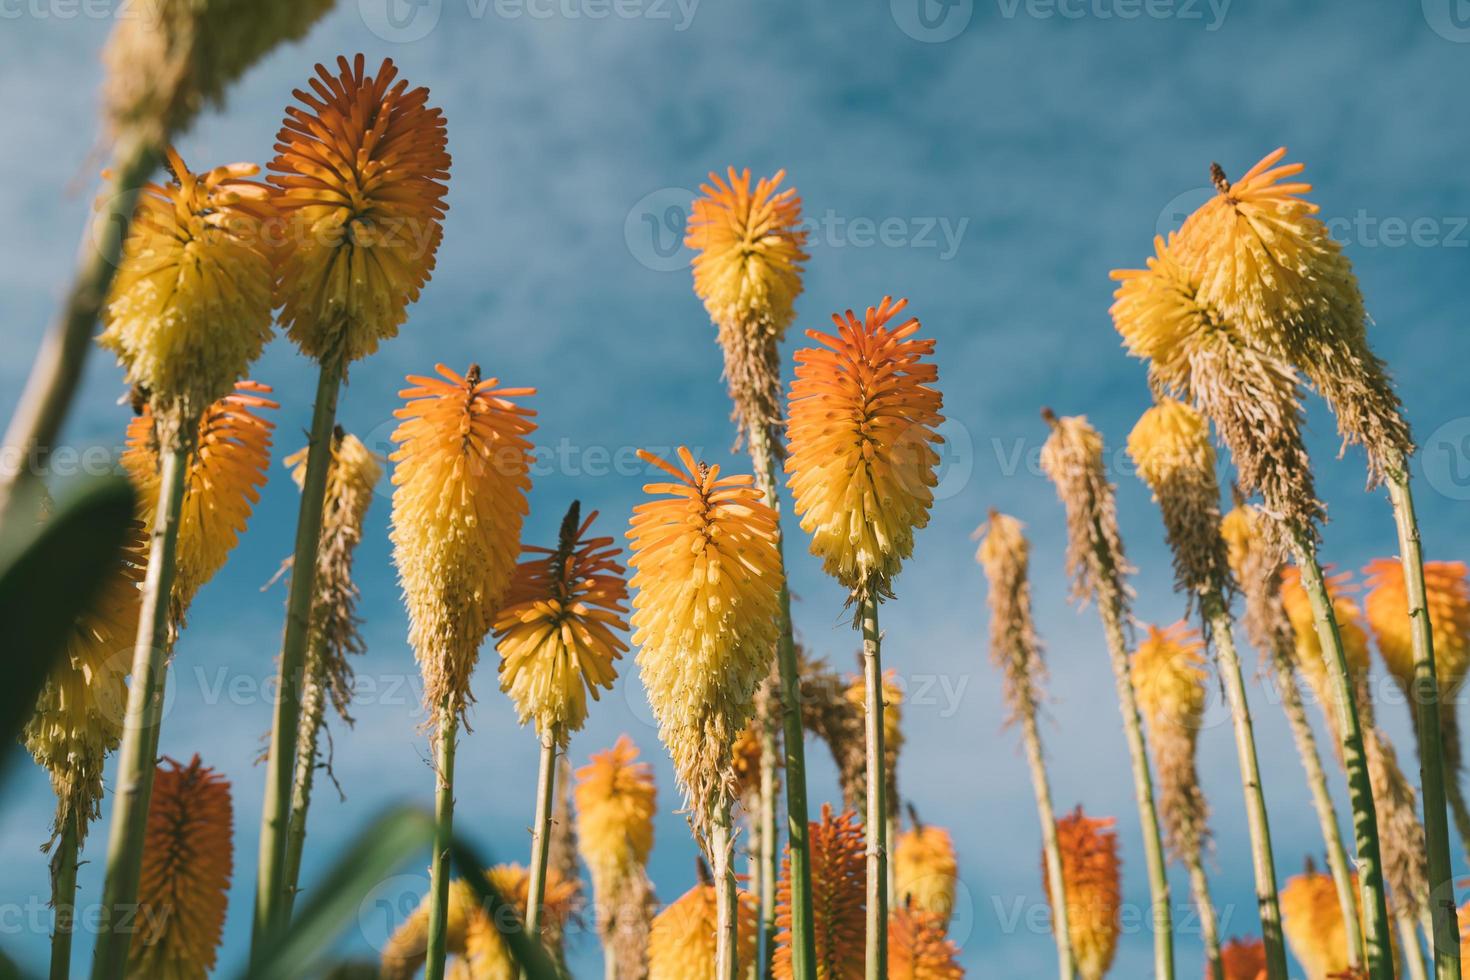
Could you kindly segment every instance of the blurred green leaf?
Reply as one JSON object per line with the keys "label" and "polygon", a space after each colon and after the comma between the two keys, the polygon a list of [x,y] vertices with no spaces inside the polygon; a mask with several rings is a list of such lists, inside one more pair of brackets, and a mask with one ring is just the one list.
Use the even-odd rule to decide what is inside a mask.
{"label": "blurred green leaf", "polygon": [[[247,980],[307,976],[324,963],[344,929],[357,918],[362,902],[380,883],[408,860],[432,846],[434,823],[430,813],[415,807],[403,807],[387,811],[355,838],[322,881],[311,885],[312,900],[295,916],[288,933],[242,976]],[[522,967],[528,980],[563,980],[549,956],[526,936],[519,913],[503,899],[482,873],[487,865],[470,845],[456,842],[451,858],[461,874],[475,891],[494,922],[505,923],[503,933],[513,957]]]}
{"label": "blurred green leaf", "polygon": [[[65,637],[97,592],[112,563],[118,559],[127,527],[134,515],[134,491],[127,480],[118,476],[89,480],[61,501],[48,519],[26,527],[6,527],[0,541],[0,629],[4,629],[9,649],[7,682],[0,686],[0,727],[8,751],[31,714],[42,685],[64,647]],[[3,750],[0,754],[0,772],[16,753]]]}

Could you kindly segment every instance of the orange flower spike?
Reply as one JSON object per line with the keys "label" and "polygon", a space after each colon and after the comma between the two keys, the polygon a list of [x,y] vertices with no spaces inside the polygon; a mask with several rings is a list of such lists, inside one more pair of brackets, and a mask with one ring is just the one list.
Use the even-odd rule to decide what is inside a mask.
{"label": "orange flower spike", "polygon": [[[237,381],[234,392],[210,405],[199,420],[196,451],[191,458],[180,516],[174,600],[182,614],[197,593],[222,567],[246,527],[267,478],[275,423],[260,410],[278,410],[279,404],[265,396],[272,394],[271,386],[248,380]],[[128,424],[127,444],[120,460],[137,490],[142,519],[151,533],[158,499],[159,455],[153,413],[147,406]]]}
{"label": "orange flower spike", "polygon": [[802,529],[813,537],[811,552],[823,559],[825,570],[853,592],[870,589],[883,598],[892,594],[892,581],[913,550],[913,530],[927,525],[939,457],[933,446],[943,441],[934,429],[943,421],[936,365],[922,361],[934,353],[934,339],[915,339],[921,323],[912,317],[892,328],[888,324],[905,309],[908,301],[884,297],[878,307],[869,307],[861,321],[852,311],[834,317],[836,336],[809,331],[808,336],[823,346],[797,351],[796,377],[791,387],[786,470]]}
{"label": "orange flower spike", "polygon": [[1062,862],[1071,940],[1081,980],[1103,980],[1116,954],[1120,928],[1121,892],[1118,845],[1113,818],[1088,818],[1079,806],[1074,812],[1056,821]]}
{"label": "orange flower spike", "polygon": [[428,105],[428,88],[409,89],[391,59],[385,59],[375,75],[368,75],[361,53],[351,63],[339,56],[335,75],[319,63],[309,93],[299,89],[292,94],[303,105],[288,107],[269,168],[279,210],[287,220],[288,244],[281,283],[282,325],[305,354],[319,360],[340,347],[347,363],[371,354],[381,341],[394,337],[433,271],[442,232],[450,164],[443,112]]}
{"label": "orange flower spike", "polygon": [[[811,821],[809,837],[814,897],[813,924],[817,954],[817,977],[827,980],[862,977],[864,968],[865,892],[865,836],[852,811],[835,816],[830,805],[824,803],[820,821]],[[789,980],[793,976],[790,862],[789,851],[783,861],[776,897],[777,944],[772,967],[776,980]]]}
{"label": "orange flower spike", "polygon": [[[700,882],[654,917],[648,943],[648,980],[686,980],[714,977],[716,973],[716,888]],[[740,974],[755,960],[759,914],[756,902],[747,892],[739,892],[738,899],[736,957]]]}
{"label": "orange flower spike", "polygon": [[957,961],[959,947],[947,938],[945,922],[941,917],[910,908],[898,908],[891,914],[888,927],[888,980],[963,980],[964,971]]}
{"label": "orange flower spike", "polygon": [[410,641],[425,677],[424,704],[441,719],[463,712],[470,700],[469,679],[513,573],[531,482],[529,472],[534,411],[513,400],[535,394],[532,388],[500,388],[498,378],[482,379],[476,364],[463,377],[442,365],[435,366],[441,378],[408,376],[410,387],[399,393],[407,401],[394,415],[402,421],[395,431],[393,512],[391,538],[410,620]]}
{"label": "orange flower spike", "polygon": [[139,889],[137,920],[139,931],[130,948],[128,976],[171,980],[202,980],[214,967],[224,925],[233,866],[232,855],[233,812],[229,782],[212,769],[203,766],[197,753],[187,767],[165,758],[155,776],[149,810]]}
{"label": "orange flower spike", "polygon": [[1247,939],[1235,938],[1224,944],[1221,953],[1221,963],[1224,974],[1224,980],[1264,980],[1267,975],[1265,950],[1263,940],[1256,938]]}
{"label": "orange flower spike", "polygon": [[[1450,699],[1460,688],[1470,667],[1470,568],[1463,562],[1424,562],[1426,601],[1432,629],[1436,671],[1441,698]],[[1364,570],[1368,592],[1364,600],[1366,616],[1388,670],[1403,689],[1409,690],[1415,673],[1409,612],[1402,565],[1396,557],[1374,560]]]}

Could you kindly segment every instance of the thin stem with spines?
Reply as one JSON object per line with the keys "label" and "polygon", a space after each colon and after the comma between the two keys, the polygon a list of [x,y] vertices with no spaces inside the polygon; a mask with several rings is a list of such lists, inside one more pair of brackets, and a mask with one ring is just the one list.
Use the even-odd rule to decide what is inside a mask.
{"label": "thin stem with spines", "polygon": [[1259,915],[1269,980],[1285,980],[1288,972],[1278,899],[1270,831],[1253,730],[1240,661],[1235,644],[1230,614],[1222,594],[1216,589],[1200,596],[1200,605],[1218,661],[1219,672],[1230,710],[1249,829]]}
{"label": "thin stem with spines", "polygon": [[884,697],[877,595],[872,588],[862,590],[859,597],[865,686],[866,806],[865,826],[867,887],[866,896],[867,916],[865,958],[865,980],[881,980],[887,976],[887,949],[888,859],[885,757],[884,738]]}
{"label": "thin stem with spines", "polygon": [[535,818],[532,843],[525,924],[527,933],[533,940],[539,942],[548,864],[550,833],[555,786],[557,747],[556,732],[553,727],[541,735]]}
{"label": "thin stem with spines", "polygon": [[717,915],[715,980],[740,980],[738,970],[738,896],[733,866],[734,850],[730,803],[727,798],[718,804],[711,830],[710,845],[715,880]]}
{"label": "thin stem with spines", "polygon": [[1205,951],[1206,967],[1206,980],[1226,980],[1222,958],[1216,910],[1210,896],[1207,879],[1199,851],[1197,849],[1186,857],[1190,888],[1200,921],[1201,941]]}
{"label": "thin stem with spines", "polygon": [[68,805],[65,813],[61,831],[52,860],[52,905],[54,917],[50,964],[50,980],[69,980],[71,973],[72,940],[75,922],[75,907],[79,845],[79,824],[86,816]]}
{"label": "thin stem with spines", "polygon": [[133,929],[123,927],[136,903],[161,722],[169,646],[169,619],[181,512],[197,420],[190,419],[178,424],[161,455],[159,492],[140,604],[140,618],[134,651],[118,773],[116,800],[110,832],[103,905],[93,962],[93,980],[118,980],[125,972]]}
{"label": "thin stem with spines", "polygon": [[1421,542],[1406,462],[1400,458],[1387,474],[1387,484],[1395,520],[1411,623],[1414,660],[1413,702],[1420,754],[1423,820],[1426,839],[1435,968],[1437,980],[1455,980],[1461,976],[1460,941],[1449,848],[1439,691],[1434,656],[1432,627],[1427,606]]}
{"label": "thin stem with spines", "polygon": [[444,980],[447,951],[447,931],[449,911],[450,853],[453,838],[454,768],[457,732],[457,716],[449,709],[447,701],[441,709],[441,718],[437,735],[435,825],[431,858],[428,927],[424,979],[429,980]]}
{"label": "thin stem with spines", "polygon": [[1361,725],[1333,604],[1316,557],[1314,541],[1305,530],[1297,528],[1292,540],[1302,585],[1310,600],[1317,635],[1325,658],[1337,706],[1342,753],[1353,814],[1361,897],[1365,920],[1364,939],[1366,963],[1371,980],[1393,980],[1394,972],[1376,814]]}
{"label": "thin stem with spines", "polygon": [[299,510],[278,681],[279,696],[274,710],[261,821],[259,857],[250,958],[255,961],[274,938],[284,931],[289,915],[291,887],[286,872],[293,779],[296,765],[306,650],[309,641],[326,486],[330,468],[337,401],[345,366],[340,346],[321,362]]}
{"label": "thin stem with spines", "polygon": [[1347,857],[1325,773],[1296,679],[1283,650],[1264,654],[1270,666],[1293,739],[1304,768],[1309,791],[1324,840],[1327,864],[1337,892],[1346,935],[1348,964],[1355,969],[1361,966],[1363,954],[1362,932]]}
{"label": "thin stem with spines", "polygon": [[[1153,918],[1156,980],[1172,980],[1174,973],[1172,915],[1162,841],[1146,745],[1130,672],[1127,641],[1123,630],[1121,597],[1115,594],[1100,594],[1097,599],[1099,613],[1104,629],[1129,751],[1150,887]],[[1105,548],[1092,549],[1095,581],[1110,582],[1117,576]],[[1094,539],[1102,542],[1105,538],[1099,528]]]}
{"label": "thin stem with spines", "polygon": [[1022,711],[1020,718],[1024,745],[1042,831],[1043,850],[1048,887],[1052,900],[1054,937],[1057,948],[1059,980],[1074,980],[1076,969],[1070,941],[1070,929],[1064,877],[1053,806],[1034,709]]}
{"label": "thin stem with spines", "polygon": [[777,667],[779,674],[779,711],[782,723],[787,814],[787,833],[791,896],[792,963],[794,980],[816,980],[816,951],[812,907],[812,891],[806,775],[799,672],[791,615],[791,598],[784,565],[784,538],[780,530],[781,505],[776,476],[778,469],[776,450],[764,425],[754,425],[748,428],[747,441],[758,484],[765,495],[767,504],[777,513],[777,551],[781,558],[783,572],[779,598],[781,620],[777,650]]}
{"label": "thin stem with spines", "polygon": [[299,724],[298,743],[288,822],[284,876],[286,885],[286,917],[290,916],[298,888],[307,821],[318,756],[317,751],[318,737],[323,724],[327,694],[321,667],[324,655],[325,637],[319,632],[313,635],[308,652],[306,671],[309,679]]}

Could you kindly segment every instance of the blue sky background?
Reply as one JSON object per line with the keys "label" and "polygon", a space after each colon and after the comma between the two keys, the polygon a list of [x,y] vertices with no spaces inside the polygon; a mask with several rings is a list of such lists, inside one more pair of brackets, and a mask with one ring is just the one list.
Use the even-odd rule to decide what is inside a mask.
{"label": "blue sky background", "polygon": [[[1361,276],[1378,349],[1392,364],[1429,465],[1417,484],[1430,558],[1470,558],[1470,422],[1463,377],[1470,350],[1465,113],[1470,26],[1445,0],[1392,4],[1205,2],[906,0],[829,3],[627,0],[606,18],[596,0],[533,4],[430,0],[393,29],[382,0],[346,0],[303,41],[275,52],[179,142],[192,165],[266,159],[291,90],[338,53],[390,56],[446,110],[454,165],[439,269],[400,337],[354,369],[340,406],[343,425],[382,449],[403,374],[477,361],[509,383],[539,387],[540,443],[554,451],[538,470],[526,540],[546,543],[571,497],[603,511],[602,528],[621,535],[643,476],[608,464],[636,447],[686,444],[735,467],[718,351],[673,239],[692,191],[711,167],[787,168],[816,227],[797,328],[825,327],[830,312],[904,294],[936,340],[951,443],[940,500],[883,616],[886,660],[910,686],[899,784],[927,820],[954,831],[964,885],[954,933],[972,976],[1044,977],[1054,968],[1051,941],[1023,912],[1042,901],[1032,794],[986,653],[982,582],[968,535],[992,505],[1022,517],[1033,535],[1037,611],[1053,674],[1044,734],[1057,806],[1117,816],[1131,914],[1113,976],[1146,976],[1152,940],[1138,924],[1148,891],[1113,686],[1095,613],[1066,605],[1061,508],[1034,464],[1045,430],[1037,408],[1089,414],[1115,450],[1148,400],[1141,367],[1123,356],[1107,315],[1110,268],[1140,264],[1152,239],[1201,201],[1212,159],[1236,175],[1283,142],[1302,161]],[[0,1],[7,139],[0,141],[0,285],[6,356],[0,360],[0,412],[11,408],[69,273],[96,182],[98,54],[116,11],[55,0]],[[184,759],[196,751],[234,781],[237,876],[221,963],[239,965],[248,939],[263,769],[253,764],[271,719],[259,686],[274,674],[285,590],[261,588],[291,547],[298,493],[277,461],[248,536],[196,604],[177,652],[162,751]],[[334,729],[342,804],[325,784],[314,807],[304,875],[308,890],[348,836],[388,802],[432,798],[413,662],[387,543],[388,498],[375,504],[357,563],[367,641],[356,730]],[[502,860],[526,860],[536,751],[494,681],[493,649],[485,648],[472,733],[460,748],[457,825]],[[21,767],[0,810],[0,944],[34,970],[44,969],[48,786],[38,769]],[[652,872],[663,900],[693,884],[693,849],[632,662],[571,744],[575,763],[627,731],[657,767],[662,806]],[[1213,885],[1227,935],[1256,933],[1247,838],[1227,718],[1214,691],[1199,762],[1214,815]],[[1310,439],[1330,513],[1325,558],[1349,569],[1396,550],[1386,498],[1362,493],[1362,458],[1337,459],[1331,419],[1313,407]],[[1286,727],[1258,685],[1252,693],[1280,877],[1323,849]],[[1169,622],[1181,615],[1157,513],[1139,482],[1119,469],[1120,508],[1144,621]],[[838,591],[795,539],[789,550],[797,627],[811,649],[848,668],[857,649]],[[127,417],[119,368],[95,353],[66,437],[76,446],[118,446]],[[277,389],[279,455],[302,445],[315,371],[284,339],[275,341],[252,373]],[[371,958],[387,932],[384,910],[425,889],[419,864],[384,885],[340,944],[344,955]],[[1382,684],[1380,717],[1412,769],[1407,713]],[[106,826],[98,825],[86,854],[80,900],[96,901]],[[838,798],[826,749],[812,744],[814,802]],[[594,937],[571,942],[578,976],[600,971]],[[1198,940],[1179,940],[1181,976],[1199,969]]]}

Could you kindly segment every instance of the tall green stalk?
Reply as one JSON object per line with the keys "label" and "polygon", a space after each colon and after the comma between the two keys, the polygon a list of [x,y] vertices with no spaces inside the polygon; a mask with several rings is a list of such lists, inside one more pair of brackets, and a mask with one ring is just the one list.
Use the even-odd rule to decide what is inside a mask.
{"label": "tall green stalk", "polygon": [[1290,731],[1304,768],[1309,791],[1324,840],[1327,864],[1336,888],[1346,937],[1348,962],[1353,969],[1361,966],[1363,957],[1362,933],[1351,875],[1334,805],[1329,792],[1325,773],[1296,679],[1281,650],[1264,654],[1272,669]]}
{"label": "tall green stalk", "polygon": [[730,802],[724,799],[720,804],[713,822],[710,841],[714,871],[717,905],[716,956],[715,980],[739,980],[738,945],[738,923],[739,919],[738,896],[733,866],[734,852]]}
{"label": "tall green stalk", "polygon": [[61,836],[57,842],[52,860],[52,907],[54,916],[50,964],[50,980],[69,980],[71,973],[72,940],[75,923],[75,908],[79,846],[79,823],[86,819],[84,814],[75,812],[69,807],[64,819]]}
{"label": "tall green stalk", "polygon": [[888,856],[885,758],[884,739],[884,696],[877,597],[872,589],[864,589],[859,597],[865,686],[866,801],[866,863],[867,879],[866,902],[867,914],[865,960],[865,980],[881,980],[887,976],[887,954]]}
{"label": "tall green stalk", "polygon": [[1394,515],[1411,621],[1414,658],[1413,706],[1420,753],[1423,820],[1426,839],[1435,968],[1437,980],[1456,980],[1461,976],[1459,931],[1449,848],[1439,691],[1434,656],[1432,629],[1426,602],[1422,550],[1407,466],[1402,458],[1387,474],[1387,484]]}
{"label": "tall green stalk", "polygon": [[1249,828],[1257,900],[1269,980],[1287,980],[1287,962],[1278,900],[1270,832],[1252,725],[1239,656],[1235,644],[1230,613],[1222,595],[1214,590],[1200,597],[1201,611],[1217,656],[1220,675],[1230,709]]}
{"label": "tall green stalk", "polygon": [[760,911],[759,958],[751,974],[768,980],[772,977],[777,931],[775,904],[777,881],[779,875],[777,817],[780,793],[776,762],[780,740],[777,730],[777,719],[772,716],[779,711],[776,698],[767,696],[764,700],[767,716],[761,720],[760,735],[761,754],[760,763],[759,811],[754,828],[754,882],[757,889]]}
{"label": "tall green stalk", "polygon": [[293,778],[296,764],[306,651],[309,640],[326,485],[332,457],[332,444],[337,402],[345,364],[340,346],[321,363],[309,440],[306,470],[302,486],[283,641],[263,803],[251,949],[251,962],[255,962],[271,941],[283,932],[289,917],[290,901],[287,872],[287,858]]}
{"label": "tall green stalk", "polygon": [[[1151,770],[1130,671],[1128,648],[1121,617],[1121,597],[1116,595],[1099,595],[1098,608],[1103,625],[1130,757],[1136,802],[1138,807],[1151,895],[1154,934],[1155,980],[1172,980],[1174,973],[1172,915],[1161,833],[1153,792]],[[1097,568],[1094,578],[1102,582],[1112,581],[1116,574],[1109,556],[1101,549],[1094,549],[1092,559]],[[1095,540],[1106,540],[1099,531]]]}
{"label": "tall green stalk", "polygon": [[747,432],[747,441],[758,484],[766,496],[766,501],[778,514],[777,550],[782,560],[783,573],[779,599],[781,621],[777,651],[780,696],[778,708],[782,719],[786,798],[788,855],[790,871],[791,900],[793,980],[816,980],[816,952],[812,908],[812,888],[809,843],[809,825],[799,670],[792,625],[790,592],[785,573],[784,554],[784,537],[780,532],[781,505],[776,476],[778,470],[777,455],[764,426],[752,425]]}
{"label": "tall green stalk", "polygon": [[1187,866],[1190,888],[1200,921],[1201,940],[1204,948],[1206,963],[1206,980],[1227,980],[1224,971],[1216,910],[1210,896],[1207,879],[1199,850],[1197,849],[1184,859]]}
{"label": "tall green stalk", "polygon": [[529,874],[527,906],[525,921],[527,933],[533,940],[540,942],[540,930],[546,883],[549,851],[551,817],[554,799],[557,749],[556,732],[548,729],[540,738],[541,746],[537,788],[535,817]]}
{"label": "tall green stalk", "polygon": [[317,742],[324,718],[327,695],[322,669],[326,640],[322,633],[315,633],[311,639],[305,671],[309,679],[299,724],[298,742],[288,821],[284,875],[285,881],[285,917],[289,919],[297,892],[309,809],[317,761]]}
{"label": "tall green stalk", "polygon": [[1043,850],[1049,893],[1052,899],[1054,937],[1057,948],[1059,980],[1074,980],[1076,969],[1070,941],[1070,930],[1065,883],[1056,829],[1056,822],[1035,715],[1032,710],[1021,713],[1023,740],[1042,830]]}
{"label": "tall green stalk", "polygon": [[1376,815],[1361,726],[1347,662],[1332,601],[1316,557],[1314,541],[1303,529],[1295,530],[1293,545],[1302,585],[1310,600],[1316,630],[1335,690],[1344,764],[1353,814],[1361,899],[1365,917],[1365,958],[1371,980],[1392,980],[1395,974],[1391,947]]}
{"label": "tall green stalk", "polygon": [[159,493],[141,599],[138,631],[134,651],[109,842],[102,909],[92,968],[93,980],[121,980],[126,969],[141,869],[147,819],[153,783],[165,688],[170,625],[169,620],[181,512],[190,457],[197,430],[197,419],[181,422],[161,453]]}
{"label": "tall green stalk", "polygon": [[450,874],[450,851],[453,840],[454,766],[457,732],[457,719],[452,712],[443,711],[438,733],[436,756],[436,794],[434,839],[430,870],[430,898],[424,979],[429,980],[444,980],[447,951],[447,934]]}
{"label": "tall green stalk", "polygon": [[1407,980],[1428,980],[1428,974],[1420,941],[1419,931],[1414,918],[1411,914],[1395,914],[1395,923],[1399,933],[1399,939]]}

